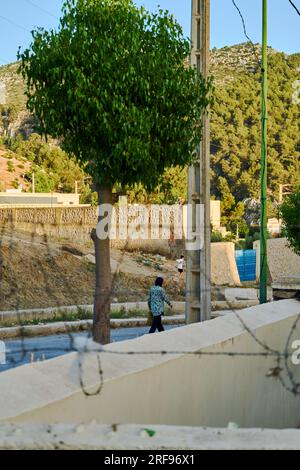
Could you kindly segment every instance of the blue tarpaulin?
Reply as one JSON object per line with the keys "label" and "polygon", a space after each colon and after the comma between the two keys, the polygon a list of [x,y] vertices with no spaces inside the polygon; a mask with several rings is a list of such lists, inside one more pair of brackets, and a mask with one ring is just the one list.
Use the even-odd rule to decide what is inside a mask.
{"label": "blue tarpaulin", "polygon": [[256,250],[235,250],[235,256],[237,267],[241,281],[256,281]]}

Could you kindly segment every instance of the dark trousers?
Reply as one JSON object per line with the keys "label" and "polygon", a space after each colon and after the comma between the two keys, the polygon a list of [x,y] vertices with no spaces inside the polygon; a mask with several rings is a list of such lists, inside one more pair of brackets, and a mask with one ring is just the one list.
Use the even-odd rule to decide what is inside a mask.
{"label": "dark trousers", "polygon": [[154,333],[157,328],[159,332],[164,331],[164,328],[162,324],[162,315],[157,315],[159,316],[153,316],[153,319],[151,327],[149,331],[149,333]]}

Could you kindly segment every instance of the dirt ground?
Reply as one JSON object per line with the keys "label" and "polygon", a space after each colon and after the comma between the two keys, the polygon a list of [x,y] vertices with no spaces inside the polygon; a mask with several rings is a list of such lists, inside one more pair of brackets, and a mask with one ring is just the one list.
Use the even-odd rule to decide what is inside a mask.
{"label": "dirt ground", "polygon": [[[95,280],[95,267],[92,247],[75,245],[53,242],[47,242],[40,237],[18,232],[13,234],[3,230],[0,234],[0,311],[68,305],[75,305],[92,304]],[[157,256],[144,255],[139,253],[127,253],[112,249],[112,259],[113,283],[112,302],[120,302],[146,300],[148,289],[159,274],[164,277],[166,290],[170,298],[174,300],[184,300],[184,277],[179,280],[176,267],[176,262]]]}
{"label": "dirt ground", "polygon": [[[30,171],[32,165],[28,162],[25,162],[18,160],[14,157],[10,159],[6,158],[9,154],[4,150],[0,147],[0,190],[10,189],[14,187],[14,182],[18,180],[18,184],[22,184],[22,188],[27,188],[29,185],[27,181],[21,176]],[[9,167],[7,165],[9,161],[13,167],[13,171],[9,171]]]}

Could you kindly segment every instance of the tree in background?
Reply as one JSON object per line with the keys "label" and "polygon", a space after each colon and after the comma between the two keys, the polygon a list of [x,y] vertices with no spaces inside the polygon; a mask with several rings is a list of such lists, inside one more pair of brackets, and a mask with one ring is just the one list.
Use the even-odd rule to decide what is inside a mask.
{"label": "tree in background", "polygon": [[[21,71],[27,83],[28,108],[38,116],[44,133],[63,140],[63,146],[70,155],[75,155],[87,173],[91,175],[97,192],[99,205],[112,203],[112,187],[117,184],[121,186],[142,184],[149,192],[157,186],[165,169],[174,166],[184,167],[192,161],[193,152],[201,137],[201,117],[210,100],[210,83],[205,81],[195,70],[185,66],[184,62],[190,51],[190,42],[183,37],[182,29],[170,14],[160,9],[155,15],[135,6],[132,0],[65,0],[63,7],[62,17],[58,31],[46,31],[39,29],[33,32],[33,44],[19,56],[22,60]],[[96,287],[94,305],[93,335],[95,340],[102,343],[109,342],[111,278],[109,238],[99,239],[93,231],[96,261]],[[103,217],[99,215],[99,222],[103,221]]]}
{"label": "tree in background", "polygon": [[147,191],[142,184],[137,184],[131,187],[125,188],[129,203],[138,202],[142,204],[174,204],[186,202],[187,198],[187,190],[188,186],[187,175],[187,169],[180,167],[172,167],[167,169],[166,169],[161,178],[158,186],[151,192]]}
{"label": "tree in background", "polygon": [[283,222],[284,228],[284,234],[287,238],[289,242],[291,248],[300,256],[300,186],[294,192],[286,197],[283,204],[280,207],[280,214]]}
{"label": "tree in background", "polygon": [[16,119],[18,113],[17,108],[13,104],[8,106],[1,104],[0,105],[0,129],[2,132],[3,136],[8,136],[8,130],[11,123],[15,119]]}
{"label": "tree in background", "polygon": [[20,134],[14,139],[12,139],[8,147],[16,154],[16,158],[28,161],[32,163],[32,171],[27,175],[27,179],[31,180],[33,171],[35,175],[35,190],[38,192],[49,192],[53,191],[68,192],[74,192],[75,185],[75,181],[79,182],[78,186],[80,191],[85,191],[85,187],[83,183],[85,175],[83,171],[75,160],[74,156],[69,158],[67,154],[59,147],[55,143],[50,141],[46,142],[39,134],[34,133],[25,141]]}
{"label": "tree in background", "polygon": [[[226,64],[232,59],[240,56],[234,48],[231,52],[224,53],[224,64],[222,68],[218,62],[218,68],[215,72],[217,82],[215,86],[215,100],[211,116],[211,190],[213,195],[222,201],[224,195],[226,200],[223,205],[223,223],[227,225],[235,217],[233,211],[235,207],[234,202],[230,207],[230,197],[234,198],[235,203],[252,200],[259,201],[260,189],[260,132],[261,124],[260,120],[261,96],[260,70],[256,72],[236,71],[232,68],[226,68]],[[300,144],[299,121],[299,107],[292,104],[292,83],[298,78],[300,63],[300,54],[288,55],[269,51],[269,85],[268,102],[269,106],[268,147],[268,211],[272,206],[274,201],[278,200],[280,183],[296,185],[300,183]],[[267,216],[276,216],[276,209],[274,209]]]}

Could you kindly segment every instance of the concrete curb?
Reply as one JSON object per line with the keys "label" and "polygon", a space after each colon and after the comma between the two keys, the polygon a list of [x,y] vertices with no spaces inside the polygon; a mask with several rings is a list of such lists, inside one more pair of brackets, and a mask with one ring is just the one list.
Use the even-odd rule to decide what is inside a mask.
{"label": "concrete curb", "polygon": [[[23,337],[46,336],[61,334],[75,333],[82,331],[91,331],[92,320],[78,320],[80,321],[60,322],[50,323],[43,325],[21,326],[4,328],[0,328],[0,340],[5,340]],[[110,325],[112,329],[121,328],[127,328],[147,326],[147,318],[134,318],[130,319],[111,319]],[[165,316],[164,324],[185,324],[185,319],[184,315]]]}
{"label": "concrete curb", "polygon": [[[93,305],[74,305],[70,306],[63,306],[47,308],[26,309],[15,311],[4,311],[0,312],[0,325],[8,321],[20,323],[25,320],[45,320],[50,319],[54,320],[58,316],[74,313],[86,312],[92,315],[93,311]],[[258,300],[237,300],[229,301],[212,301],[212,310],[215,311],[233,309],[242,309],[260,304]],[[118,312],[123,311],[128,312],[135,311],[148,312],[148,307],[147,302],[129,302],[125,303],[111,303],[111,312]],[[177,314],[184,314],[185,310],[185,302],[172,302],[173,306],[172,313]]]}

